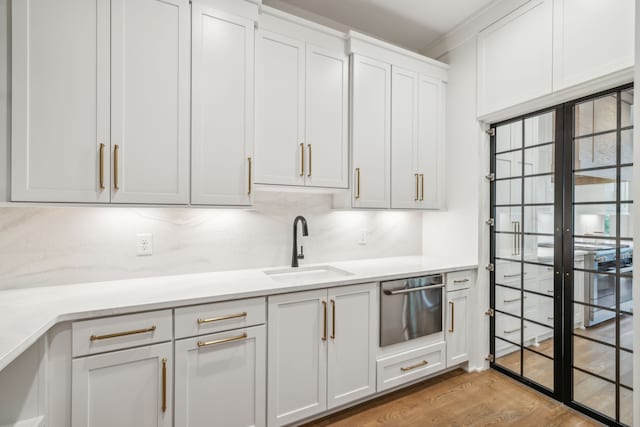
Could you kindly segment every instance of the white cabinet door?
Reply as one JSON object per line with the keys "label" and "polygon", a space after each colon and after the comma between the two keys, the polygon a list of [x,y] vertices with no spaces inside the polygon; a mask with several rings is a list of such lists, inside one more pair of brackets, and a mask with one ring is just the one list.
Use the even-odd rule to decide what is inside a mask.
{"label": "white cabinet door", "polygon": [[391,208],[417,208],[420,203],[420,177],[418,171],[417,145],[418,129],[418,74],[392,65],[391,124]]}
{"label": "white cabinet door", "polygon": [[112,182],[112,201],[118,203],[144,203],[185,204],[189,202],[190,92],[190,14],[188,0],[112,0],[111,42],[111,121],[114,174]]}
{"label": "white cabinet door", "polygon": [[418,85],[418,116],[417,157],[418,161],[417,170],[420,180],[419,207],[426,209],[439,209],[444,207],[444,194],[445,140],[444,136],[445,122],[445,88],[446,84],[440,80],[435,79],[425,75],[420,75]]}
{"label": "white cabinet door", "polygon": [[256,144],[255,148],[256,160],[255,164],[256,182],[261,184],[304,185],[304,177],[306,173],[304,135],[305,44],[297,40],[259,29],[256,33]]}
{"label": "white cabinet door", "polygon": [[353,54],[352,61],[352,135],[353,175],[352,206],[364,208],[387,208],[391,207],[390,182],[391,151],[390,147],[391,127],[391,68],[389,64]]}
{"label": "white cabinet door", "polygon": [[553,0],[554,40],[553,83],[555,91],[562,89],[627,68],[634,67],[634,21],[635,13],[633,0]]}
{"label": "white cabinet door", "polygon": [[327,324],[327,290],[315,290],[269,297],[268,308],[268,422],[269,426],[278,426],[288,424],[324,411],[327,407],[327,341],[328,337]]}
{"label": "white cabinet door", "polygon": [[552,37],[552,0],[533,0],[480,32],[478,39],[478,115],[480,116],[522,103],[552,93],[552,58],[553,54]]}
{"label": "white cabinet door", "polygon": [[469,333],[469,315],[468,311],[469,303],[469,290],[460,290],[447,293],[447,328],[446,337],[447,349],[446,353],[447,363],[447,368],[459,364],[468,360],[469,344],[468,345]]}
{"label": "white cabinet door", "polygon": [[175,424],[181,427],[197,427],[217,424],[232,427],[264,427],[266,423],[266,357],[265,326],[254,327],[176,341],[175,348],[176,359],[175,374]]}
{"label": "white cabinet door", "polygon": [[328,363],[328,410],[372,394],[376,391],[376,372],[375,357],[378,346],[378,318],[377,291],[378,287],[376,283],[358,285],[329,289],[328,296],[330,305]]}
{"label": "white cabinet door", "polygon": [[75,359],[72,362],[72,427],[172,427],[172,410],[173,350],[171,342]]}
{"label": "white cabinet door", "polygon": [[193,19],[192,24],[192,111],[191,200],[192,204],[251,205],[251,170],[254,132],[253,125],[254,25],[253,21],[226,14],[204,6],[195,2],[192,6]]}
{"label": "white cabinet door", "polygon": [[333,52],[307,43],[306,48],[306,118],[305,122],[307,166],[305,181],[306,185],[317,187],[348,188],[348,83],[349,63],[348,57],[342,52]]}
{"label": "white cabinet door", "polygon": [[[109,0],[65,0],[53,2],[45,0],[20,0],[12,3],[12,201],[68,202],[109,202],[110,161],[109,96],[109,42],[110,20]],[[100,189],[100,155],[102,143],[102,182],[105,188]]]}

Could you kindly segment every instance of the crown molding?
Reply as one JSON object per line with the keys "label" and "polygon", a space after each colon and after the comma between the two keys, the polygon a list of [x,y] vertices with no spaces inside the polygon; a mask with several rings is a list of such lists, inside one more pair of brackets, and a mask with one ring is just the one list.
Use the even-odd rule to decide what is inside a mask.
{"label": "crown molding", "polygon": [[487,6],[468,18],[449,32],[434,41],[420,51],[424,55],[438,59],[447,53],[476,37],[478,33],[500,19],[529,2],[531,0],[495,0]]}

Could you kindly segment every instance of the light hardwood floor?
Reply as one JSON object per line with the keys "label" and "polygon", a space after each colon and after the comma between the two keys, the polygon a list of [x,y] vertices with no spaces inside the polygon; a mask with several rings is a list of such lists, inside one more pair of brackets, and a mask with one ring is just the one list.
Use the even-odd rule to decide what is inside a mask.
{"label": "light hardwood floor", "polygon": [[600,425],[592,420],[494,370],[489,370],[478,373],[466,373],[460,369],[451,372],[360,405],[307,424],[304,427],[353,427],[357,426],[368,427],[382,426],[395,427],[456,426],[516,426],[520,427],[561,426],[578,426],[583,427]]}

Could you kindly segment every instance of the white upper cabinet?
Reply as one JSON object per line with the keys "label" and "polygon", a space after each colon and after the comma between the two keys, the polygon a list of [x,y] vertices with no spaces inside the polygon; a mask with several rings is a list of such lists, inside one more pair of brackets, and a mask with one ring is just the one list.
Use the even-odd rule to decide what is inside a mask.
{"label": "white upper cabinet", "polygon": [[391,204],[392,208],[418,208],[420,203],[420,176],[418,169],[418,73],[392,66],[392,75],[391,138],[392,142],[391,165],[392,179]]}
{"label": "white upper cabinet", "polygon": [[420,183],[419,207],[423,209],[444,209],[445,151],[446,147],[445,140],[446,84],[440,79],[421,74],[418,81],[418,115],[417,138],[417,171]]}
{"label": "white upper cabinet", "polygon": [[53,2],[46,0],[21,0],[12,3],[12,201],[72,202],[109,202],[110,163],[109,92],[109,47],[110,19],[109,0],[64,0]]}
{"label": "white upper cabinet", "polygon": [[348,188],[348,58],[344,50],[344,37],[339,37],[328,29],[319,30],[317,25],[284,14],[264,7],[260,28],[256,33],[256,113],[255,182],[261,184],[323,187],[330,188]]}
{"label": "white upper cabinet", "polygon": [[305,166],[304,143],[304,78],[305,44],[300,41],[263,30],[257,30],[256,35],[256,159],[255,171],[257,184],[304,185]]}
{"label": "white upper cabinet", "polygon": [[306,136],[307,156],[306,184],[315,187],[348,188],[348,87],[349,65],[348,56],[343,52],[337,52],[307,44],[306,49],[306,125],[305,132]]}
{"label": "white upper cabinet", "polygon": [[389,208],[391,204],[391,70],[390,64],[354,54],[352,58],[352,136],[353,176],[352,203],[353,207],[368,208]]}
{"label": "white upper cabinet", "polygon": [[191,93],[192,111],[191,204],[234,205],[250,205],[252,201],[251,169],[253,164],[254,110],[254,21],[227,14],[204,6],[199,3],[192,3],[192,88]]}
{"label": "white upper cabinet", "polygon": [[555,91],[565,88],[632,67],[634,63],[634,21],[635,13],[633,0],[554,0],[553,8],[554,20],[554,62],[553,78]]}
{"label": "white upper cabinet", "polygon": [[484,30],[478,35],[478,115],[480,116],[519,104],[552,93],[552,41],[553,33],[552,0],[532,0]]}
{"label": "white upper cabinet", "polygon": [[189,0],[112,0],[111,45],[111,137],[113,152],[113,164],[112,201],[118,203],[144,203],[185,204],[189,202],[190,92],[190,11]]}

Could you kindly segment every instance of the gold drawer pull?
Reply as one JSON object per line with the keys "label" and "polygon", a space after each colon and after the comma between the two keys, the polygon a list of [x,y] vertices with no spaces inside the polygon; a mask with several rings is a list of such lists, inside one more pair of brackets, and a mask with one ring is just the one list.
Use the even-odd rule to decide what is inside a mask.
{"label": "gold drawer pull", "polygon": [[452,301],[449,302],[451,309],[451,327],[448,331],[448,332],[453,333],[454,331],[455,320],[454,309],[454,302]]}
{"label": "gold drawer pull", "polygon": [[252,191],[252,158],[250,157],[248,157],[248,190],[247,194],[250,195],[251,195]]}
{"label": "gold drawer pull", "polygon": [[470,279],[466,278],[462,279],[459,279],[453,280],[453,283],[465,283],[470,281]]}
{"label": "gold drawer pull", "polygon": [[424,366],[428,364],[428,360],[424,360],[416,364],[406,367],[400,367],[401,371],[405,372],[408,371]]}
{"label": "gold drawer pull", "polygon": [[138,334],[153,332],[157,329],[155,325],[148,328],[141,329],[128,331],[109,334],[103,335],[90,335],[90,341],[95,341],[120,337]]}
{"label": "gold drawer pull", "polygon": [[505,335],[506,334],[510,334],[520,331],[520,328],[516,328],[518,329],[508,330],[504,330]]}
{"label": "gold drawer pull", "polygon": [[355,199],[359,199],[360,197],[360,168],[355,168],[356,174],[356,193],[354,197]]}
{"label": "gold drawer pull", "polygon": [[206,342],[200,341],[197,342],[198,347],[205,347],[220,344],[236,341],[243,340],[247,338],[247,334],[243,333],[242,335],[225,338]]}
{"label": "gold drawer pull", "polygon": [[247,316],[247,312],[244,312],[236,314],[209,318],[203,319],[201,318],[197,319],[197,323],[200,324],[215,322],[225,320],[239,318],[245,317]]}
{"label": "gold drawer pull", "polygon": [[335,340],[336,336],[336,305],[335,300],[332,299],[330,302],[331,302],[332,310],[332,333],[330,337],[331,339]]}
{"label": "gold drawer pull", "polygon": [[326,301],[322,301],[323,307],[324,316],[323,319],[323,336],[321,337],[322,341],[326,341],[327,339],[327,303]]}
{"label": "gold drawer pull", "polygon": [[307,144],[308,150],[309,151],[308,156],[308,172],[307,176],[310,177],[312,176],[312,148],[311,144]]}
{"label": "gold drawer pull", "polygon": [[301,157],[300,162],[301,160],[301,166],[300,175],[302,178],[305,174],[305,150],[304,143],[300,143]]}
{"label": "gold drawer pull", "polygon": [[509,303],[519,301],[522,299],[520,298],[516,298],[512,299],[506,299],[502,301],[505,303]]}
{"label": "gold drawer pull", "polygon": [[419,176],[421,176],[417,173],[415,173],[415,196],[414,201],[419,201]]}
{"label": "gold drawer pull", "polygon": [[113,181],[115,190],[119,190],[119,145],[116,144],[114,148],[114,157],[113,161],[114,173]]}
{"label": "gold drawer pull", "polygon": [[166,412],[167,406],[167,398],[166,394],[167,384],[167,359],[163,357],[162,362],[162,404],[161,409],[163,413]]}
{"label": "gold drawer pull", "polygon": [[104,156],[105,144],[100,142],[99,147],[99,184],[100,190],[104,190],[105,189],[104,180]]}
{"label": "gold drawer pull", "polygon": [[421,182],[421,194],[420,201],[424,201],[424,174],[420,174]]}

